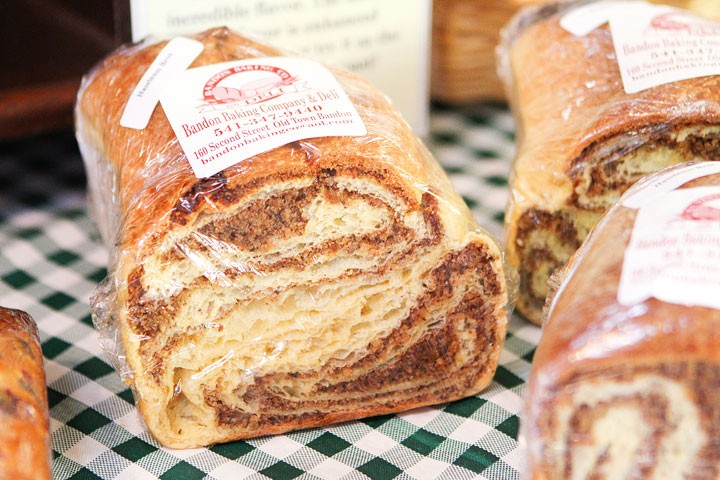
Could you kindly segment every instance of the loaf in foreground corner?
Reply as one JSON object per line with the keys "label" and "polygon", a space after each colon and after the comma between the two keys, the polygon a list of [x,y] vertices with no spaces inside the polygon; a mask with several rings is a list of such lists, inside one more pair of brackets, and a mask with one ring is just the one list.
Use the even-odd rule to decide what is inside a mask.
{"label": "loaf in foreground corner", "polygon": [[0,307],[0,480],[47,480],[51,479],[50,466],[50,441],[48,405],[42,352],[36,324],[28,314],[22,311]]}
{"label": "loaf in foreground corner", "polygon": [[[720,175],[706,168],[701,176],[696,175],[698,166],[713,167],[707,163],[688,167],[674,167],[639,182],[629,193],[640,196],[624,197],[601,220],[564,269],[556,277],[557,292],[548,303],[542,337],[533,360],[521,430],[521,442],[526,445],[528,480],[603,479],[716,479],[720,473],[720,355],[717,332],[720,327],[720,303],[717,296],[720,274],[718,247],[720,243]],[[642,196],[676,181],[677,186],[652,198]],[[651,202],[638,208],[638,199]]]}

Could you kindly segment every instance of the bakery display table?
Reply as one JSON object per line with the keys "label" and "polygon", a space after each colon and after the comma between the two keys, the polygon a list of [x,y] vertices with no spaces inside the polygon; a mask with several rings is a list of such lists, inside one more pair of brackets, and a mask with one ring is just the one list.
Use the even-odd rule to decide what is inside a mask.
{"label": "bakery display table", "polygon": [[[104,278],[107,253],[87,213],[84,172],[73,134],[66,131],[0,145],[0,305],[27,311],[38,322],[44,354],[50,408],[54,479],[266,479],[471,479],[518,479],[521,460],[517,444],[521,400],[540,330],[516,315],[511,320],[504,349],[494,381],[481,394],[457,402],[288,434],[217,445],[209,448],[178,450],[164,449],[147,433],[134,407],[132,393],[109,364],[92,325],[88,301],[96,285]],[[486,106],[461,109],[434,106],[428,144],[482,225],[499,236],[507,194],[507,175],[514,150],[514,130],[511,116],[505,108]]]}

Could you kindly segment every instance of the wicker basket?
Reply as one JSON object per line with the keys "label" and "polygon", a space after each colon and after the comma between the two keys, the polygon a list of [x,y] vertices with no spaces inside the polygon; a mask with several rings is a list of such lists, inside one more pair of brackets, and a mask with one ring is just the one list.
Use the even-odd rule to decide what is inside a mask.
{"label": "wicker basket", "polygon": [[[433,7],[432,51],[431,60],[431,93],[433,100],[453,104],[463,104],[480,101],[504,101],[504,90],[496,74],[495,48],[499,39],[499,32],[506,22],[522,7],[546,2],[549,0],[434,0]],[[663,3],[689,9],[714,19],[720,19],[720,0],[662,0],[654,3]]]}

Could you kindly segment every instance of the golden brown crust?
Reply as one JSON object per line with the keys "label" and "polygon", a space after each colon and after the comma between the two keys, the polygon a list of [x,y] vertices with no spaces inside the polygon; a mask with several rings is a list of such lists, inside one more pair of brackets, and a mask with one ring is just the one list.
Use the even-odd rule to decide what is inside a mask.
{"label": "golden brown crust", "polygon": [[[658,398],[654,391],[627,393],[616,388],[614,396],[592,406],[576,402],[569,433],[564,433],[556,423],[561,407],[571,402],[581,385],[600,385],[607,380],[621,386],[641,377],[655,376],[673,381],[685,388],[698,413],[704,431],[692,433],[709,439],[697,452],[697,465],[704,466],[693,478],[715,478],[720,467],[714,450],[720,437],[720,411],[717,400],[720,396],[720,352],[716,343],[716,333],[720,327],[720,309],[667,303],[652,297],[634,306],[620,306],[617,299],[625,252],[633,230],[637,210],[618,205],[603,217],[585,242],[554,280],[560,285],[554,298],[548,298],[541,342],[536,350],[526,398],[526,418],[534,478],[572,478],[567,470],[564,477],[553,474],[558,465],[548,460],[545,442],[563,435],[563,447],[568,454],[581,444],[609,404],[614,407],[629,401],[638,403],[652,434],[634,459],[651,471],[661,454],[649,440],[661,438],[664,432],[674,430],[673,420],[666,414],[668,398]],[[720,175],[715,173],[689,182],[679,188],[720,185]],[[564,463],[568,470],[572,462],[568,460]],[[598,463],[596,470],[603,470]]]}
{"label": "golden brown crust", "polygon": [[[718,132],[702,137],[692,137],[677,142],[674,136],[686,127],[714,127],[720,123],[720,75],[685,80],[658,86],[633,94],[624,93],[610,32],[606,24],[583,37],[574,36],[560,26],[559,20],[568,8],[550,4],[534,13],[522,14],[514,20],[514,32],[508,33],[508,55],[511,74],[512,105],[516,116],[521,141],[511,176],[512,197],[507,211],[505,237],[509,261],[523,270],[532,252],[524,251],[526,238],[522,236],[521,224],[530,211],[539,211],[560,217],[580,211],[601,213],[629,186],[647,172],[623,175],[618,173],[619,166],[641,146],[650,151],[666,147],[673,155],[655,168],[691,160],[717,160]],[[539,323],[541,299],[545,292],[533,292],[531,286],[523,282],[517,309],[532,320]],[[576,241],[583,241],[587,228],[576,227],[580,230]],[[607,195],[606,199],[594,204],[597,195]],[[568,258],[564,256],[553,264],[561,264]],[[529,270],[524,277],[534,274]]]}
{"label": "golden brown crust", "polygon": [[[496,58],[496,50],[501,30],[513,16],[524,7],[546,3],[552,3],[546,0],[435,0],[433,4],[432,27],[431,76],[431,93],[433,100],[455,104],[466,104],[479,101],[505,101],[506,97],[501,80],[497,77]],[[717,19],[720,15],[712,0],[650,0],[656,3],[669,4],[677,7],[690,9]]]}
{"label": "golden brown crust", "polygon": [[17,480],[50,479],[49,458],[50,460],[48,409],[42,353],[35,323],[25,312],[0,307],[0,426],[0,478]]}
{"label": "golden brown crust", "polygon": [[574,36],[560,26],[558,15],[526,26],[512,45],[511,58],[516,98],[512,100],[517,109],[524,137],[522,151],[532,151],[536,159],[545,158],[539,167],[532,158],[525,159],[520,153],[519,168],[566,173],[584,150],[594,143],[603,141],[617,134],[652,125],[672,126],[700,123],[716,124],[720,118],[720,106],[717,101],[720,84],[720,77],[712,76],[690,79],[661,85],[632,94],[625,93],[615,57],[611,35],[607,26],[600,27],[584,37]]}
{"label": "golden brown crust", "polygon": [[[368,130],[368,137],[392,135],[407,139],[407,144],[393,145],[376,142],[358,141],[358,137],[323,137],[313,139],[312,145],[300,140],[245,160],[213,177],[199,181],[195,176],[160,105],[155,110],[146,128],[139,130],[120,127],[119,122],[128,99],[138,81],[166,43],[162,42],[145,47],[123,50],[108,58],[96,68],[80,99],[79,114],[90,121],[108,158],[112,159],[120,189],[122,210],[128,213],[122,241],[126,246],[137,245],[153,230],[162,230],[168,223],[167,213],[184,197],[193,194],[198,205],[187,216],[189,220],[196,216],[200,206],[215,189],[214,182],[223,177],[223,192],[236,190],[246,196],[264,183],[286,178],[303,177],[314,173],[318,175],[329,169],[355,176],[363,174],[374,176],[391,188],[409,205],[416,206],[419,199],[412,181],[425,179],[410,131],[382,94],[358,77],[342,71],[333,71],[353,101]],[[213,29],[197,36],[206,46],[203,51],[190,67],[259,56],[280,55],[278,51],[246,39],[225,29]],[[394,170],[377,161],[378,157],[393,158]]]}
{"label": "golden brown crust", "polygon": [[[116,239],[106,230],[105,241],[116,242],[117,263],[110,273],[115,288],[106,308],[119,328],[141,412],[152,433],[167,446],[187,447],[307,427],[446,401],[478,392],[488,384],[496,367],[505,331],[507,293],[499,248],[477,225],[446,176],[381,93],[350,73],[332,70],[367,126],[368,134],[362,137],[324,137],[294,142],[243,161],[209,178],[196,179],[159,105],[145,130],[137,131],[117,126],[129,94],[163,44],[120,51],[101,64],[86,80],[77,107],[82,147],[99,152],[97,163],[89,162],[91,192],[119,225]],[[278,53],[222,28],[196,36],[206,47],[192,66]],[[337,226],[308,227],[326,221],[327,214],[310,214],[313,207],[342,213]],[[207,338],[214,339],[204,344],[214,357],[206,359],[199,345]],[[253,327],[265,333],[244,341]],[[207,306],[198,295],[217,294]],[[275,342],[274,330],[290,333]],[[262,330],[270,318],[273,332]],[[374,220],[360,229],[368,214]],[[266,366],[276,358],[278,370]],[[360,216],[344,222],[344,214]]]}
{"label": "golden brown crust", "polygon": [[[546,324],[543,339],[535,354],[534,361],[539,370],[547,363],[553,363],[562,374],[556,379],[560,381],[579,372],[622,365],[627,357],[652,362],[662,359],[666,361],[676,358],[690,361],[701,360],[720,363],[720,352],[714,345],[713,333],[720,327],[720,311],[706,307],[692,307],[664,302],[651,298],[646,301],[647,310],[641,315],[631,318],[632,326],[654,332],[623,348],[623,354],[575,362],[567,353],[579,347],[574,339],[591,337],[602,324],[602,320],[607,314],[606,308],[617,305],[617,296],[625,250],[630,239],[637,211],[623,206],[617,206],[601,222],[583,247],[570,260],[564,270],[570,275],[554,302],[552,312]],[[720,175],[709,175],[685,184],[683,188],[704,185],[720,185]],[[680,325],[673,329],[673,319],[685,317],[692,319],[693,328]],[[561,359],[572,360],[572,368],[566,368]]]}

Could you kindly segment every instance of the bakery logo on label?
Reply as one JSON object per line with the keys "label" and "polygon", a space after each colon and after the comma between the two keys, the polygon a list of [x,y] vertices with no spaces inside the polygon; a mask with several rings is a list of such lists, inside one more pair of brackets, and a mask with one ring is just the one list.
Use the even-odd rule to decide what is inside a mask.
{"label": "bakery logo on label", "polygon": [[681,217],[683,220],[698,221],[720,221],[720,194],[713,194],[694,201],[682,212]]}
{"label": "bakery logo on label", "polygon": [[717,294],[720,289],[720,186],[678,189],[655,197],[653,201],[642,206],[638,210],[629,244],[625,252],[617,300],[621,305],[630,306],[638,304],[652,297],[670,303],[702,306],[720,309],[720,298]]}
{"label": "bakery logo on label", "polygon": [[658,15],[651,19],[650,25],[653,29],[677,32],[684,32],[690,35],[699,36],[708,36],[720,34],[720,25],[709,20],[703,19],[684,11],[678,10]]}
{"label": "bakery logo on label", "polygon": [[[310,90],[307,83],[298,78],[281,68],[265,65],[251,64],[253,65],[242,65],[227,69],[213,76],[203,87],[203,94],[206,104],[198,107],[203,112],[208,106],[222,105],[226,107],[245,106],[267,101],[287,93],[295,93]],[[247,79],[248,75],[254,78]]]}
{"label": "bakery logo on label", "polygon": [[295,141],[309,138],[333,136],[361,136],[366,134],[366,128],[355,108],[332,73],[321,65],[305,59],[282,57],[265,57],[224,63],[186,70],[160,98],[163,108],[183,150],[197,177],[204,178],[215,174],[241,161]]}

